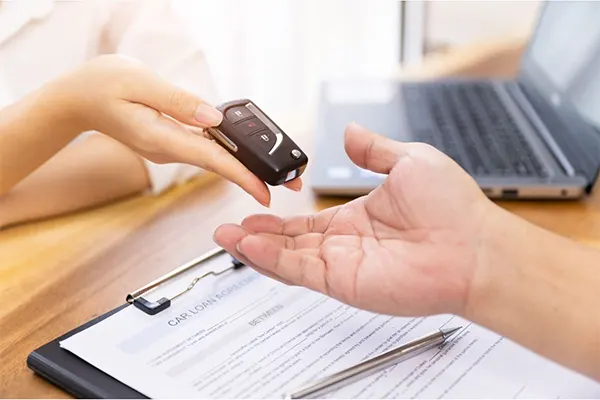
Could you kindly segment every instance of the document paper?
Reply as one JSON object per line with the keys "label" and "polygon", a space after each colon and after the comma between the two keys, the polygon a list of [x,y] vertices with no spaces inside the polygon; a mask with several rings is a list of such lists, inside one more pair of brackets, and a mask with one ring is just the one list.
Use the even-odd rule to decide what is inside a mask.
{"label": "document paper", "polygon": [[101,322],[61,342],[61,346],[118,380],[149,397],[158,398],[282,398],[301,385],[343,369],[443,327],[463,326],[447,343],[320,397],[327,398],[600,398],[600,384],[544,359],[500,336],[452,315],[442,315],[423,318],[398,318],[361,311],[304,288],[289,287],[244,268],[209,280],[173,302],[170,308],[154,316],[147,315],[137,308],[130,306]]}

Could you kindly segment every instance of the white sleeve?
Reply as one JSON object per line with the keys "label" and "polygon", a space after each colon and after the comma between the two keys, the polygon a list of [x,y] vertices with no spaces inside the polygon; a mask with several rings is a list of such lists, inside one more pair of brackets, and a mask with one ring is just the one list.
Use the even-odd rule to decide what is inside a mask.
{"label": "white sleeve", "polygon": [[[213,80],[204,54],[190,33],[186,31],[184,24],[177,16],[169,0],[150,0],[146,1],[115,1],[105,25],[99,49],[100,53],[117,53],[138,59],[170,82],[197,95],[212,104],[217,104],[217,96]],[[198,168],[189,165],[175,164],[158,164],[145,160],[151,187],[150,193],[158,194],[177,184],[182,183],[202,171]]]}
{"label": "white sleeve", "polygon": [[167,190],[176,185],[184,183],[188,180],[202,172],[202,170],[194,166],[182,164],[157,164],[145,159],[144,160],[150,183],[149,193],[154,194],[159,194]]}

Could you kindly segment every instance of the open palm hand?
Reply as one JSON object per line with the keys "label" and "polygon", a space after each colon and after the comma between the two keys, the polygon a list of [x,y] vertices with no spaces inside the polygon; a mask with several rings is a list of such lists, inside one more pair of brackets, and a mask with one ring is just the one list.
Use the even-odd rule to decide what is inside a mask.
{"label": "open palm hand", "polygon": [[489,202],[472,179],[457,164],[433,147],[420,143],[407,144],[399,143],[367,131],[356,125],[350,125],[346,133],[346,150],[351,159],[360,167],[388,175],[383,184],[369,194],[348,203],[316,214],[283,219],[268,215],[257,215],[246,218],[241,225],[223,225],[215,234],[216,241],[228,251],[262,273],[288,284],[301,285],[328,295],[351,305],[376,312],[397,315],[419,315],[460,311],[468,295],[470,282],[477,265],[479,243],[483,233],[485,217],[492,209]]}

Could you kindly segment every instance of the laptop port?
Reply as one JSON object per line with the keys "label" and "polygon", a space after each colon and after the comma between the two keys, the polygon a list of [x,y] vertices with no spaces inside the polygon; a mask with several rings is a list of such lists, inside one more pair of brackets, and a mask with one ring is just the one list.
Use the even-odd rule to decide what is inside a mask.
{"label": "laptop port", "polygon": [[519,192],[518,193],[518,189],[503,189],[502,191],[502,195],[503,197],[512,198],[517,197]]}

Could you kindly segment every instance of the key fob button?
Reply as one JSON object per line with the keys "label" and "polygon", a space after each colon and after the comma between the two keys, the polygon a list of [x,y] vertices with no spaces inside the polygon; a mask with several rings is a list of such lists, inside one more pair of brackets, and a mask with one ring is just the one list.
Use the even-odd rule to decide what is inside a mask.
{"label": "key fob button", "polygon": [[299,159],[302,155],[302,153],[297,149],[295,149],[291,151],[291,156],[295,159]]}
{"label": "key fob button", "polygon": [[247,120],[243,121],[236,125],[236,130],[241,133],[245,135],[249,135],[259,131],[267,129],[267,127],[257,118],[252,118]]}
{"label": "key fob button", "polygon": [[256,133],[251,136],[251,138],[259,147],[267,152],[270,151],[276,142],[276,137],[274,133],[269,130],[265,130]]}
{"label": "key fob button", "polygon": [[244,119],[255,116],[248,108],[244,106],[238,106],[230,108],[226,111],[225,116],[232,124],[234,124]]}

